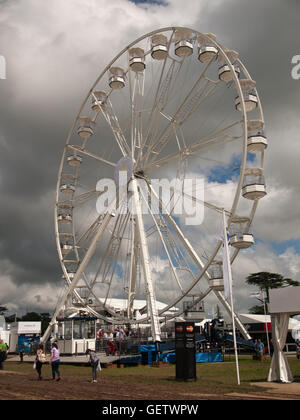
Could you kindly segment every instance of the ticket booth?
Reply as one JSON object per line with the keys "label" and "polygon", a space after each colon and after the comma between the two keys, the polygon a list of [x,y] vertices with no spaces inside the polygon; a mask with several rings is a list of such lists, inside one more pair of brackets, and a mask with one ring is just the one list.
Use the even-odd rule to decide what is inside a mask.
{"label": "ticket booth", "polygon": [[73,318],[67,318],[58,320],[57,338],[59,349],[62,354],[84,354],[87,349],[95,350],[96,344],[96,324],[97,318],[91,317],[75,317]]}
{"label": "ticket booth", "polygon": [[19,352],[22,350],[24,353],[31,354],[35,353],[37,346],[40,341],[41,331],[41,321],[19,321],[11,324],[10,329],[10,341],[9,345],[10,347],[10,352]]}

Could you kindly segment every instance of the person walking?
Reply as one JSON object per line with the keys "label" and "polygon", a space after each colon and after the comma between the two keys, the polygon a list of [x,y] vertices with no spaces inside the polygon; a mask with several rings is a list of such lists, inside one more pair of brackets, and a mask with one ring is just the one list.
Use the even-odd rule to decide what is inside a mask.
{"label": "person walking", "polygon": [[46,361],[46,356],[44,352],[44,349],[42,344],[38,344],[37,350],[36,353],[35,366],[36,364],[36,370],[38,374],[38,379],[41,380],[42,380],[42,375],[41,377],[43,363],[47,362]]}
{"label": "person walking", "polygon": [[101,369],[100,361],[97,355],[94,350],[88,349],[87,348],[86,355],[89,355],[90,359],[90,363],[92,368],[92,383],[96,383],[97,381],[97,371],[100,371]]}
{"label": "person walking", "polygon": [[60,381],[61,378],[59,369],[60,361],[60,353],[58,347],[56,343],[52,343],[51,353],[50,357],[50,361],[52,369],[52,380],[55,380],[57,374],[57,381]]}
{"label": "person walking", "polygon": [[260,338],[258,341],[258,349],[259,359],[260,361],[264,361],[265,360],[264,353],[264,348],[265,348],[264,344],[261,340]]}
{"label": "person walking", "polygon": [[19,353],[20,358],[20,362],[23,363],[24,355],[24,350],[25,352],[24,345],[22,345]]}
{"label": "person walking", "polygon": [[1,338],[0,341],[0,370],[3,370],[3,362],[6,360],[7,356],[7,347],[3,340]]}

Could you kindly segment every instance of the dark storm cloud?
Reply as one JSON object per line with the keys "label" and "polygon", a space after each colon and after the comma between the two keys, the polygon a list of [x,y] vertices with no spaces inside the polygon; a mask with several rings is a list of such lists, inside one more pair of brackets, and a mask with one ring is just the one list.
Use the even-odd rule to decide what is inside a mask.
{"label": "dark storm cloud", "polygon": [[300,88],[291,77],[291,58],[300,52],[299,37],[300,2],[293,0],[230,0],[223,2],[217,10],[208,11],[207,21],[203,25],[217,33],[218,39],[228,47],[238,51],[242,60],[253,78],[257,83],[267,117],[273,118],[274,113],[278,112],[284,116],[291,112],[296,112],[299,105],[299,94]]}
{"label": "dark storm cloud", "polygon": [[[1,19],[0,54],[5,56],[7,64],[7,80],[0,80],[0,192],[1,196],[0,247],[1,275],[8,275],[15,284],[55,284],[60,281],[60,269],[55,246],[53,214],[57,173],[61,155],[68,132],[82,100],[97,75],[119,50],[142,33],[160,26],[185,25],[179,18],[185,2],[171,1],[163,7],[165,15],[164,25],[160,24],[158,6],[149,4],[148,11],[136,6],[131,2],[119,1],[116,6],[97,7],[91,12],[84,5],[84,1],[61,6],[61,17],[49,7],[41,6],[42,1],[0,1]],[[203,32],[214,32],[222,44],[239,52],[241,58],[257,83],[264,109],[267,125],[282,120],[282,126],[287,120],[287,115],[298,114],[300,85],[290,77],[292,55],[300,54],[299,33],[300,3],[295,0],[227,0],[201,2],[205,7],[190,17],[193,28]],[[280,165],[280,145],[274,144],[272,161]],[[286,174],[286,182],[294,176],[296,169],[291,165]],[[137,13],[136,26],[131,25],[133,13]],[[151,13],[151,6],[155,12],[147,17],[146,13]],[[117,31],[112,31],[112,21]]]}

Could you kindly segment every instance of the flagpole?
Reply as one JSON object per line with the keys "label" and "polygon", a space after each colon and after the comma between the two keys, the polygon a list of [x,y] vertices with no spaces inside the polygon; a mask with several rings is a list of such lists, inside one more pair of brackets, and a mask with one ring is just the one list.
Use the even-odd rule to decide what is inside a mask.
{"label": "flagpole", "polygon": [[262,294],[264,305],[265,322],[266,332],[267,339],[268,351],[270,357],[270,345],[269,341],[268,326],[266,315],[266,305],[264,291],[262,291]]}
{"label": "flagpole", "polygon": [[240,384],[240,380],[239,365],[237,347],[236,337],[235,320],[233,306],[232,280],[231,271],[231,266],[229,254],[229,250],[227,236],[227,231],[225,214],[225,210],[224,209],[222,210],[223,216],[224,240],[224,245],[226,258],[226,262],[228,275],[228,282],[230,298],[230,301],[232,320],[233,337],[234,341],[234,347],[236,366],[237,380],[239,386]]}

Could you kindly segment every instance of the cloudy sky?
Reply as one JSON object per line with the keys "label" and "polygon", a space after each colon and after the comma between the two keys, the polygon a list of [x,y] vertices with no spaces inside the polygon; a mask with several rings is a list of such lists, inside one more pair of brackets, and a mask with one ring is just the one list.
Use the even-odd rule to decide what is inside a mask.
{"label": "cloudy sky", "polygon": [[256,246],[241,253],[234,265],[235,296],[237,310],[244,312],[255,303],[248,296],[253,289],[245,285],[245,276],[258,271],[277,272],[300,281],[300,201],[299,160],[300,154],[299,133],[300,81],[292,78],[292,57],[300,54],[299,35],[300,4],[298,0],[175,0],[161,1],[97,0],[52,0],[48,2],[37,0],[0,0],[0,54],[6,60],[6,79],[0,79],[0,188],[1,204],[0,233],[0,304],[6,305],[11,312],[21,314],[28,310],[53,311],[58,297],[62,289],[61,270],[56,251],[53,217],[57,174],[61,155],[69,129],[84,97],[98,75],[119,51],[135,39],[152,30],[170,26],[186,26],[202,32],[213,32],[222,44],[237,51],[257,84],[264,111],[269,145],[267,151],[265,172],[269,195],[261,201],[255,219],[253,229],[256,239]]}

